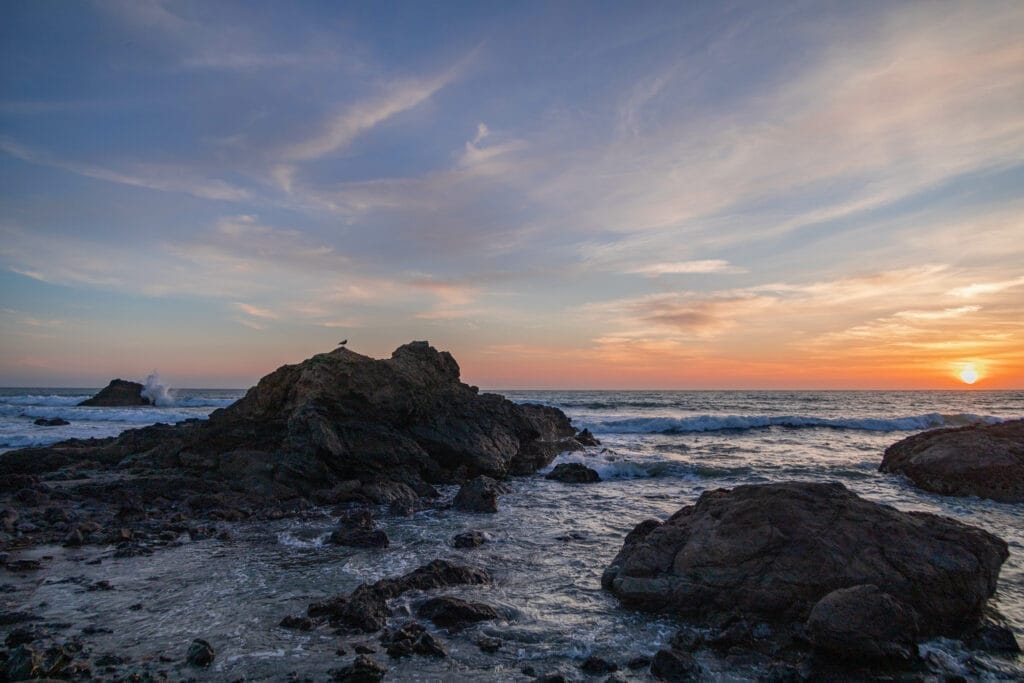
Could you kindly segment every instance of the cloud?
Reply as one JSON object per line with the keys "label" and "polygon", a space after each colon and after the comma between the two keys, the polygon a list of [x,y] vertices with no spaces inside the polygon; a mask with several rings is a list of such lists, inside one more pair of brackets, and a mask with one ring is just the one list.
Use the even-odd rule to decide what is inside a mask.
{"label": "cloud", "polygon": [[136,164],[125,171],[117,171],[84,163],[53,157],[46,153],[29,148],[7,138],[0,138],[0,151],[30,163],[56,168],[83,176],[114,183],[168,192],[180,192],[206,199],[229,201],[240,201],[252,198],[249,191],[217,178],[204,177],[185,166],[146,164]]}
{"label": "cloud", "polygon": [[302,141],[294,143],[281,150],[280,157],[286,161],[307,161],[323,157],[343,149],[353,142],[358,136],[399,114],[414,108],[423,103],[448,84],[458,75],[462,67],[456,66],[434,77],[420,80],[410,80],[394,83],[387,87],[384,93],[375,98],[353,104],[331,117],[322,125],[319,133]]}
{"label": "cloud", "polygon": [[744,273],[743,269],[731,265],[728,261],[716,259],[709,260],[698,260],[656,263],[627,270],[626,273],[641,274],[651,276],[678,274]]}
{"label": "cloud", "polygon": [[275,320],[281,317],[276,313],[266,308],[262,308],[257,306],[241,302],[236,302],[234,306],[249,316],[264,319]]}
{"label": "cloud", "polygon": [[949,291],[949,295],[962,298],[973,298],[978,296],[1000,292],[1012,288],[1024,285],[1024,276],[998,282],[978,283],[973,283],[969,285],[955,288]]}

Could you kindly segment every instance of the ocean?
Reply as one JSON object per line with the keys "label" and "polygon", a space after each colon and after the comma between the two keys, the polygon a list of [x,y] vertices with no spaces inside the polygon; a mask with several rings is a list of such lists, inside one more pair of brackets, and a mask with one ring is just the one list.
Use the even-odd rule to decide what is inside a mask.
{"label": "ocean", "polygon": [[[935,512],[984,528],[1008,541],[1011,549],[992,603],[1006,618],[1024,644],[1024,507],[971,498],[944,497],[915,489],[907,480],[876,471],[886,446],[925,429],[1024,418],[1024,392],[954,391],[497,391],[518,402],[538,402],[560,407],[579,428],[588,427],[603,443],[585,453],[563,454],[554,462],[585,462],[605,480],[595,485],[566,485],[537,475],[512,479],[495,515],[473,515],[433,509],[402,518],[381,510],[377,520],[392,540],[387,551],[344,548],[323,544],[335,523],[332,518],[237,524],[231,541],[188,541],[148,557],[109,559],[94,567],[52,548],[51,576],[74,575],[79,581],[48,580],[24,587],[28,604],[46,603],[44,618],[82,626],[102,624],[113,632],[95,637],[110,649],[140,660],[165,652],[180,658],[192,637],[206,637],[218,650],[214,666],[199,679],[281,680],[291,672],[307,673],[318,679],[347,660],[334,651],[370,638],[343,639],[323,629],[302,633],[276,627],[283,615],[303,613],[307,604],[367,582],[408,571],[439,556],[484,567],[496,576],[494,586],[453,588],[449,593],[495,605],[503,617],[458,636],[441,635],[452,656],[446,659],[383,659],[396,680],[525,680],[521,668],[578,675],[578,664],[591,653],[623,664],[634,656],[653,655],[679,626],[672,618],[624,610],[600,586],[600,575],[634,525],[646,518],[665,518],[709,489],[783,480],[838,481],[866,498],[902,509]],[[73,405],[95,391],[79,389],[0,389],[0,449],[46,444],[70,437],[108,436],[146,424],[202,417],[242,396],[238,390],[179,390],[168,395],[165,405],[133,409],[80,408]],[[1024,677],[1024,659],[1006,660],[964,652],[957,643],[939,639],[921,646],[936,673],[964,673],[1008,680]],[[718,680],[757,680],[759,664],[710,659],[701,663]],[[483,530],[492,540],[478,550],[451,549],[450,537],[469,529]],[[494,655],[481,653],[472,640],[482,634],[500,638],[506,644]],[[98,601],[80,585],[103,579],[118,588]],[[32,423],[37,417],[64,417],[67,427],[40,427]],[[404,596],[391,605],[398,616],[411,613],[413,596]],[[645,680],[646,673],[623,671],[626,680]]]}

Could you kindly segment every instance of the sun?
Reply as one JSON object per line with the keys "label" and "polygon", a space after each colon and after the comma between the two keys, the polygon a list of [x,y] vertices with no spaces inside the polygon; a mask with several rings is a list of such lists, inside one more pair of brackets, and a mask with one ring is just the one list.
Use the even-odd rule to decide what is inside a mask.
{"label": "sun", "polygon": [[973,363],[967,363],[961,370],[958,376],[963,382],[969,385],[974,384],[979,378],[979,374]]}

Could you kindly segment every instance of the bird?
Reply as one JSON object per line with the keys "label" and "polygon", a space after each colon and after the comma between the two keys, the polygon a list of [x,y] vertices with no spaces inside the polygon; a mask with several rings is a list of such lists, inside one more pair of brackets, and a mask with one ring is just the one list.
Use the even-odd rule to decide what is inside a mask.
{"label": "bird", "polygon": [[338,343],[339,346],[344,346],[346,345],[348,340],[346,338]]}

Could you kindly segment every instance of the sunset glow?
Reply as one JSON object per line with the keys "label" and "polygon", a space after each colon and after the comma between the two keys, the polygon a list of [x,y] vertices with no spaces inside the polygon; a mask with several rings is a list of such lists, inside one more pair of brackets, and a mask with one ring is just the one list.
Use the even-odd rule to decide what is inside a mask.
{"label": "sunset glow", "polygon": [[453,351],[470,383],[493,388],[965,388],[1024,388],[1024,48],[1024,3],[959,3],[790,3],[707,4],[576,6],[559,3],[461,4],[264,4],[102,0],[94,3],[15,3],[5,8],[0,34],[0,386],[100,386],[116,375],[142,380],[155,367],[173,386],[248,386],[270,370],[349,340],[349,349],[380,358],[413,338]]}

